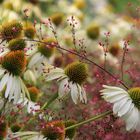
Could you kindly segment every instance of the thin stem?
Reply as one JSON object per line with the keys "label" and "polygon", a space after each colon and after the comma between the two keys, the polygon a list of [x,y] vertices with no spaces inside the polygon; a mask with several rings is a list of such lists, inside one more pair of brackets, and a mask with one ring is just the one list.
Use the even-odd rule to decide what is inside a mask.
{"label": "thin stem", "polygon": [[[96,66],[100,69],[105,72],[116,80],[127,89],[128,89],[127,84],[126,86],[124,82],[120,80],[111,73],[99,65],[93,61],[89,59],[83,55],[82,55],[77,52],[75,52],[71,50],[66,49],[62,47],[58,44],[56,45],[58,46],[54,46],[57,48],[70,53],[79,57],[91,63]],[[47,45],[49,44],[38,40],[25,40],[28,41],[32,41],[42,43]]]}
{"label": "thin stem", "polygon": [[[53,100],[54,101],[57,99],[58,95],[58,93],[57,93],[52,96],[53,97],[48,100],[50,101],[45,102],[45,103],[41,108],[41,110],[45,110],[52,102],[53,104]],[[29,118],[28,124],[30,124],[40,112],[37,112],[30,120]],[[22,128],[22,129],[23,130],[25,127]]]}
{"label": "thin stem", "polygon": [[89,119],[78,123],[70,126],[64,129],[67,130],[72,129],[76,127],[79,127],[80,126],[88,123],[96,120],[104,117],[108,115],[112,114],[112,111],[109,111],[105,112],[99,115],[95,116],[93,116],[93,117]]}
{"label": "thin stem", "polygon": [[57,99],[58,95],[58,93],[57,93],[53,95],[48,102],[45,103],[41,108],[41,110],[43,110],[47,108],[51,103]]}

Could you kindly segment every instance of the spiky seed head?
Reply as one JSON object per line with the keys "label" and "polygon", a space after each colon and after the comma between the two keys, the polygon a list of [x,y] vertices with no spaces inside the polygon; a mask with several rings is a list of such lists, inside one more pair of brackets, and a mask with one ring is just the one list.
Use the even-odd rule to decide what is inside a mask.
{"label": "spiky seed head", "polygon": [[118,44],[114,44],[109,47],[109,51],[113,56],[117,56],[119,54],[120,50],[120,46]]}
{"label": "spiky seed head", "polygon": [[128,91],[129,94],[132,100],[136,107],[140,110],[140,87],[133,87],[135,88],[130,88]]}
{"label": "spiky seed head", "polygon": [[35,37],[35,33],[36,33],[35,29],[32,25],[28,25],[28,26],[24,28],[24,35],[28,38],[33,39]]}
{"label": "spiky seed head", "polygon": [[[74,138],[74,137],[76,133],[76,128],[74,128],[66,130],[65,138],[66,137],[68,137],[70,139]],[[68,120],[64,122],[66,128],[71,126],[77,123],[76,122],[75,120]]]}
{"label": "spiky seed head", "polygon": [[86,3],[85,0],[74,0],[74,4],[78,9],[82,9],[86,7]]}
{"label": "spiky seed head", "polygon": [[26,58],[24,52],[25,51],[21,51],[20,50],[16,51],[12,51],[5,55],[1,60],[1,64],[3,68],[4,68],[12,74],[14,75],[18,75],[18,76],[22,74],[25,69],[26,65]]}
{"label": "spiky seed head", "polygon": [[12,21],[7,23],[5,23],[3,24],[1,29],[1,33],[2,39],[8,40],[9,41],[10,40],[21,36],[22,30],[23,28],[21,23],[15,20]]}
{"label": "spiky seed head", "polygon": [[70,64],[69,63],[65,69],[65,73],[69,78],[71,82],[72,80],[72,82],[80,84],[80,85],[85,82],[85,81],[87,77],[87,65],[85,63],[81,62],[77,61],[79,62],[74,62]]}
{"label": "spiky seed head", "polygon": [[94,23],[90,24],[87,28],[87,32],[86,30],[87,34],[87,35],[89,38],[94,40],[98,38],[100,34],[100,28],[97,24]]}
{"label": "spiky seed head", "polygon": [[56,43],[56,40],[53,38],[46,38],[48,39],[43,39],[45,40],[41,41],[45,43],[39,43],[38,46],[38,51],[43,55],[48,58],[50,58],[54,52],[54,47]]}
{"label": "spiky seed head", "polygon": [[53,23],[57,26],[58,26],[62,23],[64,16],[64,14],[62,13],[57,12],[59,13],[55,13],[50,17]]}
{"label": "spiky seed head", "polygon": [[2,140],[6,137],[8,129],[8,123],[6,121],[2,120],[0,122],[0,140]]}
{"label": "spiky seed head", "polygon": [[38,101],[40,94],[40,90],[37,88],[33,86],[31,87],[28,88],[28,89],[30,96],[31,101],[36,102]]}
{"label": "spiky seed head", "polygon": [[15,39],[13,39],[9,41],[8,48],[12,51],[20,50],[24,50],[25,46],[26,48],[26,43],[23,39],[17,38]]}
{"label": "spiky seed head", "polygon": [[65,127],[63,121],[57,121],[59,120],[55,121],[49,122],[45,125],[47,126],[41,130],[43,131],[41,131],[45,138],[52,140],[64,140],[65,138]]}
{"label": "spiky seed head", "polygon": [[20,131],[22,127],[22,125],[18,123],[16,123],[11,126],[11,131],[14,133]]}

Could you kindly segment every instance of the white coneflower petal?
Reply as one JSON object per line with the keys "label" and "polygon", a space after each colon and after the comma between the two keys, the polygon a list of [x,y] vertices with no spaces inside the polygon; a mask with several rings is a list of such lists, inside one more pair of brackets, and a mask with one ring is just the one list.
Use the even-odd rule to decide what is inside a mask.
{"label": "white coneflower petal", "polygon": [[0,69],[0,78],[4,75],[5,71],[4,69]]}
{"label": "white coneflower petal", "polygon": [[[139,131],[140,131],[140,121],[138,121],[136,126],[136,130]],[[139,113],[139,119],[140,117],[140,111]]]}
{"label": "white coneflower petal", "polygon": [[4,75],[0,82],[0,91],[2,91],[4,87],[5,87],[7,82],[8,82],[9,78],[8,80],[9,76],[9,73],[8,73]]}
{"label": "white coneflower petal", "polygon": [[46,81],[49,81],[59,78],[64,75],[63,73],[55,72],[56,73],[52,73],[47,76]]}
{"label": "white coneflower petal", "polygon": [[58,91],[59,97],[61,98],[65,95],[70,92],[70,90],[68,86],[69,85],[68,80],[68,78],[64,78],[66,79],[61,80]]}
{"label": "white coneflower petal", "polygon": [[128,96],[123,94],[122,95],[118,95],[111,97],[108,96],[107,98],[105,95],[104,99],[105,97],[106,101],[109,101],[110,103],[114,103],[124,98],[128,98]]}
{"label": "white coneflower petal", "polygon": [[12,76],[11,74],[9,77],[9,79],[7,85],[7,87],[5,93],[5,98],[7,98],[11,91],[13,85]]}
{"label": "white coneflower petal", "polygon": [[138,87],[132,88],[128,90],[128,92],[124,90],[117,87],[108,86],[104,86],[105,89],[100,91],[104,99],[109,102],[112,103],[113,103],[113,112],[124,120],[126,124],[126,130],[130,131],[131,130],[135,130],[140,131],[140,113],[139,106],[140,92],[140,88]]}
{"label": "white coneflower petal", "polygon": [[87,98],[86,93],[83,87],[81,87],[82,89],[82,93],[84,101],[84,103],[87,103]]}
{"label": "white coneflower petal", "polygon": [[134,130],[139,119],[138,117],[139,117],[138,109],[134,107],[131,111],[129,116],[126,120],[126,128],[128,131],[132,129],[133,130]]}
{"label": "white coneflower petal", "polygon": [[122,109],[121,107],[119,111],[118,112],[118,116],[122,116],[127,113],[130,109],[131,106],[133,105],[132,100],[128,100],[122,107]]}
{"label": "white coneflower petal", "polygon": [[30,61],[29,62],[28,67],[31,68],[36,64],[41,57],[41,55],[38,51],[38,53],[36,53],[32,56]]}
{"label": "white coneflower petal", "polygon": [[114,114],[118,114],[116,113],[126,104],[129,99],[127,98],[123,98],[123,99],[119,101],[114,104],[113,109]]}
{"label": "white coneflower petal", "polygon": [[71,82],[69,84],[71,91],[71,95],[72,99],[76,105],[78,102],[78,98],[79,92],[76,84]]}
{"label": "white coneflower petal", "polygon": [[77,84],[77,87],[79,91],[79,95],[80,101],[84,102],[84,100],[82,94],[82,90],[79,84]]}
{"label": "white coneflower petal", "polygon": [[[13,81],[12,86],[10,93],[8,97],[9,103],[13,98],[14,94],[16,94],[15,90],[16,92],[16,83],[14,75],[12,78],[12,83]],[[20,94],[19,92],[18,94]],[[15,102],[15,99],[14,100]]]}
{"label": "white coneflower petal", "polygon": [[119,90],[126,91],[123,89],[118,87],[112,86],[103,85],[103,87],[108,89],[115,90]]}
{"label": "white coneflower petal", "polygon": [[19,78],[17,77],[15,77],[15,82],[16,80],[15,84],[16,82],[15,86],[16,84],[15,88],[17,89],[15,89],[14,98],[14,104],[17,103],[18,99],[19,99],[21,94],[20,85]]}

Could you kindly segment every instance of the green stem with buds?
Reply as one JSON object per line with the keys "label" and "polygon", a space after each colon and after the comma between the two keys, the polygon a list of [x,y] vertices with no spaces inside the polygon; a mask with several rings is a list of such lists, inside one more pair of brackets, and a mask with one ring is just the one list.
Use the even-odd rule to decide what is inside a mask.
{"label": "green stem with buds", "polygon": [[64,129],[67,130],[72,129],[76,127],[78,127],[84,124],[87,124],[88,123],[96,120],[104,117],[108,115],[112,114],[112,111],[109,111],[105,112],[96,116],[93,116],[93,117],[89,119],[78,123],[70,126]]}

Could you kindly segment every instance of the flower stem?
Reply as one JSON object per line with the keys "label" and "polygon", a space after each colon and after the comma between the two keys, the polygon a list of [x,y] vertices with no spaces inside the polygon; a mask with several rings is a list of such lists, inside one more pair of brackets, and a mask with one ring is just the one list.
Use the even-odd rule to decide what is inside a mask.
{"label": "flower stem", "polygon": [[65,129],[66,130],[72,129],[76,127],[78,127],[84,124],[87,124],[88,123],[96,120],[104,117],[108,115],[112,114],[112,111],[107,111],[99,115],[95,116],[93,116],[93,117],[89,119],[78,123],[70,126]]}
{"label": "flower stem", "polygon": [[[57,45],[55,46],[53,47],[55,47],[59,50],[62,50],[70,53],[79,57],[80,58],[81,58],[87,61],[88,62],[89,62],[97,67],[109,75],[117,81],[123,86],[127,89],[129,89],[129,87],[121,80],[115,76],[113,76],[115,75],[111,73],[99,65],[95,62],[88,58],[83,55],[80,54],[80,53],[70,50],[67,49],[60,46],[60,45],[57,41]],[[49,44],[42,41],[38,40],[31,39],[33,40],[25,39],[25,41],[30,41],[37,42],[48,45]]]}
{"label": "flower stem", "polygon": [[41,110],[43,110],[47,108],[53,101],[57,99],[58,95],[58,93],[57,93],[53,95],[48,102],[45,103],[41,108]]}
{"label": "flower stem", "polygon": [[[57,99],[58,95],[58,93],[55,94],[51,97],[49,101],[45,102],[45,103],[41,108],[40,110],[45,110],[51,103]],[[38,112],[28,121],[28,125],[29,124],[34,120],[37,115],[39,115],[40,112]],[[20,130],[22,130],[26,127],[24,127]]]}

